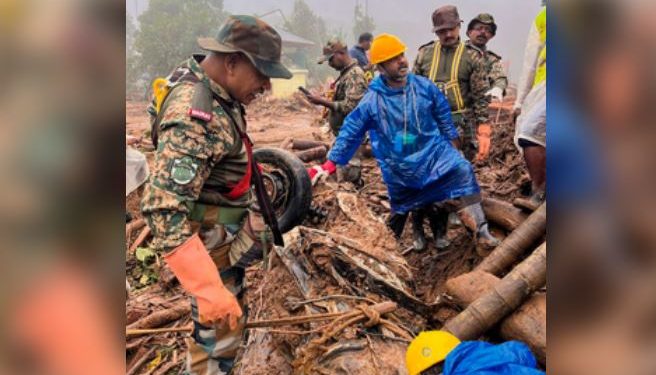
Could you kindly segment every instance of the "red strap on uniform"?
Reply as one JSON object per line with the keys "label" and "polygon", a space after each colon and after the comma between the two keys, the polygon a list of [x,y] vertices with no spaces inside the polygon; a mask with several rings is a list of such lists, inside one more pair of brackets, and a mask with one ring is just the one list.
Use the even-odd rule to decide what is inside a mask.
{"label": "red strap on uniform", "polygon": [[242,196],[249,190],[251,185],[252,167],[252,144],[248,138],[242,137],[242,141],[244,142],[246,149],[248,161],[247,170],[245,174],[242,178],[225,196],[230,200],[234,200]]}

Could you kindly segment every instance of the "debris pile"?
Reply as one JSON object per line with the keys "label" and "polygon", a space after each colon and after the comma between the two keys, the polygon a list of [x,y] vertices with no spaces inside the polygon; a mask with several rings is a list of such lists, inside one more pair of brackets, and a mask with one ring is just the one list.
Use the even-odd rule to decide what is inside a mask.
{"label": "debris pile", "polygon": [[[546,347],[544,332],[546,292],[541,276],[542,258],[539,246],[544,240],[545,213],[541,209],[530,215],[506,203],[522,193],[521,186],[528,178],[522,159],[512,142],[513,129],[510,99],[499,107],[491,109],[494,133],[489,161],[476,166],[476,172],[485,195],[484,207],[494,233],[505,241],[483,261],[477,253],[471,235],[460,225],[451,225],[448,234],[451,245],[447,250],[437,252],[431,243],[425,252],[407,251],[412,242],[409,223],[399,242],[384,224],[390,213],[388,196],[375,160],[364,159],[362,165],[363,186],[359,188],[350,183],[337,183],[332,178],[314,188],[311,212],[302,225],[285,234],[286,247],[274,249],[263,261],[247,269],[245,302],[248,308],[248,336],[236,361],[236,374],[298,374],[311,373],[388,374],[405,373],[405,350],[409,341],[420,331],[439,328],[475,330],[475,335],[494,341],[514,338],[527,342],[541,361]],[[128,281],[132,286],[126,305],[127,328],[131,333],[126,340],[126,359],[131,373],[167,374],[181,369],[186,348],[184,339],[190,332],[188,295],[169,276],[159,254],[147,253],[148,236],[137,207],[142,188],[127,196],[127,209],[134,219],[127,229],[126,262]],[[317,110],[300,97],[289,99],[262,98],[249,112],[249,116],[263,117],[284,112],[293,119],[294,114]],[[292,134],[278,139],[275,144],[299,154],[314,152],[307,159],[308,166],[322,161],[331,143],[324,133],[308,142]],[[508,304],[498,304],[498,309],[483,322],[476,322],[471,312],[506,292],[512,291],[518,280],[530,280]],[[163,329],[154,333],[138,333],[138,329]],[[528,250],[536,248],[534,255],[525,260]]]}

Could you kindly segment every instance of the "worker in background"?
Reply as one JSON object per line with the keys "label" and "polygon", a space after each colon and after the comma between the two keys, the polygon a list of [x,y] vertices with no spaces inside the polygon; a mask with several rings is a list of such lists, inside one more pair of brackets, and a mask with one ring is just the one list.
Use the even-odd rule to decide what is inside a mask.
{"label": "worker in background", "polygon": [[371,83],[367,92],[356,108],[348,115],[324,164],[310,168],[308,172],[314,183],[323,176],[334,173],[337,165],[345,165],[355,154],[367,132],[370,138],[373,152],[381,169],[383,180],[388,189],[392,213],[388,225],[399,239],[409,212],[420,207],[432,207],[437,204],[457,211],[468,228],[473,231],[478,244],[487,247],[498,245],[498,240],[491,235],[481,205],[480,189],[471,165],[459,152],[459,136],[451,117],[451,109],[446,98],[434,84],[426,78],[411,74],[405,54],[406,47],[395,35],[381,34],[374,39],[371,50],[371,60],[380,73]]}
{"label": "worker in background", "polygon": [[513,107],[516,120],[514,142],[523,155],[532,182],[532,195],[528,198],[519,198],[515,200],[514,204],[534,211],[545,199],[546,173],[546,7],[542,7],[531,26],[525,50],[523,67],[517,90],[517,97]]}
{"label": "worker in background", "polygon": [[351,57],[357,60],[358,65],[366,72],[374,72],[367,56],[367,53],[370,49],[373,38],[372,34],[368,32],[364,32],[359,36],[358,40],[358,44],[352,47],[349,51]]}
{"label": "worker in background", "polygon": [[[324,106],[328,109],[328,121],[333,134],[337,136],[347,115],[355,108],[366,92],[368,84],[364,72],[356,60],[350,57],[345,43],[337,38],[333,38],[326,43],[323,49],[323,55],[317,63],[321,64],[327,61],[329,65],[340,73],[338,77],[331,85],[331,89],[334,93],[331,101],[317,95],[306,94],[306,98],[313,104]],[[357,185],[362,185],[361,172],[361,159],[359,153],[349,163],[346,167],[340,169],[338,179],[351,182]]]}
{"label": "worker in background", "polygon": [[487,43],[496,36],[497,26],[492,15],[487,13],[481,13],[470,21],[467,28],[467,35],[469,39],[464,44],[471,45],[481,50],[484,54],[484,62],[488,76],[491,89],[485,94],[495,100],[502,101],[508,85],[508,80],[501,61],[501,56],[487,48]]}
{"label": "worker in background", "polygon": [[153,117],[152,130],[156,152],[151,177],[144,191],[141,209],[153,235],[152,247],[163,254],[163,259],[192,298],[191,309],[194,325],[191,337],[186,340],[188,349],[186,373],[194,375],[215,375],[229,373],[241,341],[246,319],[242,309],[243,281],[246,267],[260,259],[271,242],[269,229],[259,212],[250,209],[254,199],[251,189],[251,177],[254,169],[251,144],[246,133],[243,105],[247,105],[271,87],[270,78],[292,78],[291,72],[281,64],[281,37],[271,26],[252,16],[237,15],[230,17],[219,29],[217,38],[198,38],[198,44],[209,55],[194,55],[177,67],[167,79],[168,92],[159,97],[149,110]]}
{"label": "worker in background", "polygon": [[[413,73],[426,77],[435,84],[448,99],[452,118],[460,134],[461,148],[465,156],[469,161],[486,159],[489,153],[492,133],[488,117],[489,100],[486,96],[491,89],[485,64],[485,54],[472,44],[463,43],[460,38],[461,21],[456,6],[446,5],[435,10],[432,15],[433,31],[439,38],[420,47],[413,68]],[[426,210],[419,208],[412,214],[413,245],[416,250],[422,250],[427,246],[423,226],[424,218],[427,214],[431,222],[438,223],[430,225],[444,229],[444,234],[435,238],[435,244],[438,249],[444,249],[450,244],[445,235],[447,225],[444,213],[437,209]],[[457,218],[453,217],[452,221],[457,224]]]}

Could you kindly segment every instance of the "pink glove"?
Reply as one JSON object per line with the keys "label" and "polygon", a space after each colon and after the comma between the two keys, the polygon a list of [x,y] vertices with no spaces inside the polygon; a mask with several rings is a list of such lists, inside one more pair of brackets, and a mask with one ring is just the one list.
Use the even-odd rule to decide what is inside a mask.
{"label": "pink glove", "polygon": [[335,173],[336,169],[336,165],[331,160],[327,160],[325,163],[320,166],[314,166],[307,169],[308,174],[310,177],[313,187],[319,179],[325,176],[331,175],[331,174]]}

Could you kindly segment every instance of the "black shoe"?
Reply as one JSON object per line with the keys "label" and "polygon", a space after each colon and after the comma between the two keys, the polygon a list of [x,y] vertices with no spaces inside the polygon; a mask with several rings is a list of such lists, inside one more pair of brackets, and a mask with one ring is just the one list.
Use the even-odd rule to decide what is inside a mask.
{"label": "black shoe", "polygon": [[413,241],[413,246],[415,250],[420,251],[425,250],[427,242],[425,236],[423,225],[424,217],[424,213],[419,210],[412,212]]}
{"label": "black shoe", "polygon": [[450,244],[450,242],[447,238],[447,227],[449,219],[449,215],[448,211],[437,207],[433,207],[429,213],[429,219],[430,225],[434,240],[436,248],[440,250],[447,248]]}

